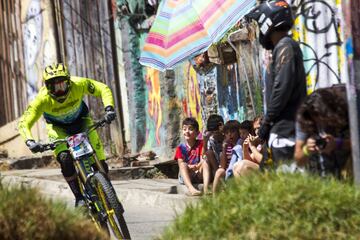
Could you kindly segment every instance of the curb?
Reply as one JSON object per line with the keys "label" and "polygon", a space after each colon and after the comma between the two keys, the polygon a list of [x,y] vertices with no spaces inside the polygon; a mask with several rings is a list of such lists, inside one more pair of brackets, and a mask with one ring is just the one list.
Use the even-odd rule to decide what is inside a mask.
{"label": "curb", "polygon": [[1,158],[0,161],[0,167],[3,169],[9,169],[13,170],[28,169],[40,168],[45,167],[49,165],[55,161],[52,155],[43,155],[41,156],[24,157],[20,158]]}
{"label": "curb", "polygon": [[[117,194],[120,201],[125,204],[128,202],[132,204],[143,205],[150,207],[160,207],[178,212],[183,211],[187,205],[196,202],[198,198],[191,197],[181,194],[172,194],[168,193],[163,189],[155,191],[156,190],[150,190],[135,188],[128,188],[124,187],[130,180],[126,181],[112,181]],[[71,200],[73,196],[67,184],[64,182],[28,177],[14,176],[8,175],[2,177],[2,182],[11,186],[23,186],[37,188],[40,192],[49,197],[52,198]]]}
{"label": "curb", "polygon": [[[36,156],[19,158],[14,159],[10,158],[0,158],[0,170],[23,170],[38,169],[50,166],[55,166],[59,167],[57,162],[52,155],[44,155],[40,156]],[[148,172],[154,169],[154,166],[146,166],[124,167],[118,168],[109,163],[109,175],[111,179],[121,180],[145,178]]]}

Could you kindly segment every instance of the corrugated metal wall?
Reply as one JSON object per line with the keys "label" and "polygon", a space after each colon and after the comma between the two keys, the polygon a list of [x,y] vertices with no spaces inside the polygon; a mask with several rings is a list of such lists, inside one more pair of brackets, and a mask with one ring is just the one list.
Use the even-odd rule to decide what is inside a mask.
{"label": "corrugated metal wall", "polygon": [[[59,37],[59,41],[61,56],[62,60],[68,64],[71,74],[81,76],[92,78],[105,83],[111,88],[114,95],[118,116],[117,127],[113,126],[111,130],[108,128],[101,130],[102,137],[105,141],[109,151],[111,151],[110,145],[115,144],[118,154],[123,152],[121,108],[121,101],[119,81],[116,68],[116,50],[116,42],[114,38],[112,5],[111,1],[95,0],[90,0],[86,1],[82,0],[59,0],[54,4],[55,8]],[[104,108],[100,98],[89,97],[87,100],[92,116],[98,119],[104,115]]]}
{"label": "corrugated metal wall", "polygon": [[[116,8],[114,8],[111,0],[106,1],[100,0],[18,0],[14,1],[6,0],[0,0],[0,127],[20,117],[27,105],[36,95],[42,84],[42,72],[45,66],[57,61],[68,63],[71,74],[95,79],[105,83],[111,88],[114,96],[116,109],[118,116],[116,123],[100,131],[108,153],[122,154],[124,150],[122,126],[120,83],[117,70],[116,45],[112,15],[116,15]],[[89,103],[91,114],[96,120],[104,116],[104,108],[100,98],[89,97],[85,100]],[[39,132],[46,134],[45,125],[41,123]]]}
{"label": "corrugated metal wall", "polygon": [[20,116],[26,106],[26,98],[22,97],[26,95],[26,82],[24,72],[24,60],[22,42],[22,35],[20,17],[20,7],[18,1],[14,1],[0,0],[0,11],[0,126],[4,125]]}

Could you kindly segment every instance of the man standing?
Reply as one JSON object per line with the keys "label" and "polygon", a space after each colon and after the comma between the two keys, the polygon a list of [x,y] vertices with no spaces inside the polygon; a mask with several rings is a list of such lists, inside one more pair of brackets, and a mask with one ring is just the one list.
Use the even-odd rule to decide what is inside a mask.
{"label": "man standing", "polygon": [[265,78],[265,94],[267,109],[261,126],[259,130],[259,137],[264,140],[268,140],[268,146],[271,148],[272,158],[276,167],[280,161],[293,160],[295,140],[295,125],[296,113],[299,106],[306,94],[306,79],[304,70],[302,53],[298,43],[291,38],[288,33],[293,24],[293,20],[290,7],[286,1],[282,0],[275,0],[277,1],[263,2],[247,15],[248,19],[253,19],[258,23],[260,30],[259,42],[266,50],[272,50],[272,60],[267,70]]}

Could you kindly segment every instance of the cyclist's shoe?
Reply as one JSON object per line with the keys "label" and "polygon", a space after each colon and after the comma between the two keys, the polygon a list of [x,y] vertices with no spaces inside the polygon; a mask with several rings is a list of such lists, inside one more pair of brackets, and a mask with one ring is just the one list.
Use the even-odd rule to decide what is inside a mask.
{"label": "cyclist's shoe", "polygon": [[75,202],[75,207],[77,208],[86,206],[85,205],[85,200],[83,199],[76,199]]}

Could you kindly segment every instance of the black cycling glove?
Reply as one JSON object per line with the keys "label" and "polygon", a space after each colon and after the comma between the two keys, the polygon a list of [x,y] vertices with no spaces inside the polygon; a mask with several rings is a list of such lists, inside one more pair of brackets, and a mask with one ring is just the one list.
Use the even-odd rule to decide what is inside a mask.
{"label": "black cycling glove", "polygon": [[43,151],[43,147],[40,143],[36,142],[33,140],[28,140],[27,139],[26,144],[33,154],[34,153],[41,152]]}
{"label": "black cycling glove", "polygon": [[113,107],[111,106],[107,106],[105,109],[105,114],[104,119],[107,121],[105,122],[109,124],[116,118],[116,114]]}

